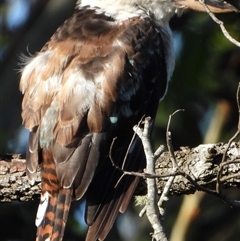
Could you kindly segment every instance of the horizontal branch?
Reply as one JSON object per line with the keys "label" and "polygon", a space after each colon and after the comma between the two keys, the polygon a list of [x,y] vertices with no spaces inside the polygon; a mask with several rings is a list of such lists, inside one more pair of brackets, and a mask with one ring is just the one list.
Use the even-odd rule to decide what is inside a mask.
{"label": "horizontal branch", "polygon": [[15,200],[22,201],[26,201],[35,199],[39,198],[39,196],[41,189],[40,187],[41,185],[40,170],[37,174],[37,178],[34,185],[31,185],[26,175],[26,160],[21,159],[19,155],[8,155],[4,156],[0,156],[0,202],[10,202]]}
{"label": "horizontal branch", "polygon": [[[158,159],[155,164],[157,179],[157,185],[158,193],[162,192],[169,177],[175,175],[175,178],[169,193],[171,195],[177,195],[193,193],[197,190],[201,190],[205,188],[212,190],[216,189],[217,174],[219,169],[223,154],[225,152],[227,144],[220,143],[216,144],[210,144],[200,145],[194,148],[182,147],[181,150],[175,151],[176,160],[178,165],[178,170],[176,173],[172,173],[172,164],[170,152],[164,152]],[[38,172],[35,184],[31,185],[27,178],[25,170],[26,166],[26,161],[17,155],[8,156],[1,156],[0,165],[0,202],[10,202],[15,200],[26,201],[39,198],[41,181],[40,178],[40,171]],[[225,189],[231,187],[240,188],[240,148],[239,143],[233,141],[227,153],[227,158],[224,163],[223,172],[220,179],[222,187]],[[149,176],[146,172],[145,176]]]}
{"label": "horizontal branch", "polygon": [[226,189],[230,187],[239,188],[240,186],[240,148],[239,143],[233,142],[228,149],[226,157],[226,161],[222,164],[221,163],[223,155],[227,148],[227,144],[220,143],[216,144],[206,144],[200,145],[194,148],[185,147],[181,147],[181,150],[175,151],[175,155],[178,166],[178,172],[171,174],[172,167],[171,156],[169,152],[165,152],[157,161],[155,165],[156,169],[156,173],[159,177],[157,183],[157,188],[160,194],[166,184],[169,175],[174,175],[175,177],[173,185],[171,186],[170,195],[178,195],[194,193],[195,191],[208,189],[209,192],[215,192],[216,188],[218,171],[219,171],[221,165],[224,165],[222,169],[223,171],[220,181],[223,189]]}

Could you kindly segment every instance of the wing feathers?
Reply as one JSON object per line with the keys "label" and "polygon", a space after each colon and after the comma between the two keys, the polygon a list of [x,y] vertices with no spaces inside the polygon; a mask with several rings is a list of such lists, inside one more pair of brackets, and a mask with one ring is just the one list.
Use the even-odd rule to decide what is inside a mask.
{"label": "wing feathers", "polygon": [[39,165],[38,159],[39,153],[39,138],[38,140],[39,134],[39,128],[37,127],[35,127],[29,135],[29,141],[27,150],[26,155],[27,175],[30,181],[31,180],[33,183],[36,178],[37,169]]}
{"label": "wing feathers", "polygon": [[[82,139],[79,145],[72,153],[68,160],[57,164],[56,167],[56,171],[60,181],[61,185],[65,188],[69,188],[73,186],[77,191],[77,199],[81,198],[84,193],[85,193],[86,189],[91,181],[95,168],[98,162],[98,158],[93,159],[89,160],[89,153],[91,152],[93,144],[92,141],[92,134]],[[63,148],[67,151],[68,151],[68,148]],[[96,153],[95,152],[97,158],[97,153]]]}
{"label": "wing feathers", "polygon": [[[111,228],[119,212],[125,212],[126,209],[130,201],[139,180],[139,177],[128,176],[124,176],[118,184],[118,181],[122,175],[122,173],[112,166],[111,162],[108,158],[98,170],[90,186],[87,191],[86,197],[87,203],[85,217],[87,224],[88,222],[89,227],[86,241],[104,240]],[[140,140],[135,138],[132,145],[135,146],[139,146],[129,153],[124,168],[126,170],[140,171],[145,166],[145,159]],[[114,143],[114,149],[112,150],[114,154],[113,159],[116,164],[121,166],[121,164],[127,152],[128,146],[133,134],[132,130],[126,135],[118,133],[119,140]],[[125,139],[124,147],[122,145],[121,137]],[[128,125],[131,126],[128,122],[123,129],[128,129]]]}
{"label": "wing feathers", "polygon": [[104,134],[93,134],[93,135],[88,153],[88,158],[87,156],[85,168],[81,173],[80,170],[77,174],[73,184],[75,192],[74,194],[76,199],[77,199],[81,198],[86,191],[92,180],[96,167],[98,164],[100,152],[99,148],[100,148],[102,140],[102,138]]}
{"label": "wing feathers", "polygon": [[[72,198],[80,199],[85,193],[87,198],[86,217],[86,222],[90,225],[86,241],[104,240],[119,212],[125,211],[138,182],[138,178],[126,176],[116,185],[122,173],[113,167],[108,155],[112,141],[117,137],[112,150],[112,157],[118,166],[122,166],[133,134],[132,127],[139,122],[143,115],[148,115],[154,118],[160,96],[164,94],[167,85],[164,53],[160,50],[161,42],[160,32],[154,27],[153,21],[137,17],[119,22],[108,16],[86,6],[79,10],[68,20],[57,31],[36,57],[29,61],[28,65],[24,68],[20,84],[21,91],[25,94],[22,105],[23,110],[22,115],[24,124],[30,131],[29,147],[27,168],[29,177],[33,179],[38,164],[42,163],[42,193],[49,196],[42,201],[42,208],[39,208],[38,233],[38,241],[48,240],[55,241],[62,240],[63,232]],[[124,168],[131,171],[139,171],[144,167],[145,159],[140,141],[136,139],[130,153],[128,153]],[[160,75],[163,79],[161,87],[156,80]],[[164,63],[158,66],[155,62]]]}
{"label": "wing feathers", "polygon": [[[100,28],[102,35],[98,36],[99,29],[91,28],[89,19],[81,25],[74,25],[79,32],[78,41],[71,37],[63,37],[68,33],[64,33],[67,26],[63,30],[59,30],[54,36],[50,41],[36,57],[32,59],[29,63],[23,70],[20,86],[21,91],[25,94],[22,105],[23,110],[22,115],[24,125],[30,130],[35,126],[39,125],[51,103],[53,102],[58,105],[58,117],[51,128],[57,141],[62,145],[68,145],[72,141],[74,136],[83,117],[89,114],[88,122],[89,128],[92,132],[100,132],[104,123],[105,117],[111,114],[118,95],[118,81],[123,73],[125,60],[126,50],[123,46],[113,42],[114,37],[139,19],[137,18],[123,22],[120,26],[106,24],[106,27],[103,23]],[[92,34],[87,38],[88,43],[84,37],[90,31]],[[133,51],[127,44],[128,51]],[[91,40],[94,35],[99,37]],[[96,17],[94,14],[94,22]],[[97,17],[101,18],[101,14]]]}

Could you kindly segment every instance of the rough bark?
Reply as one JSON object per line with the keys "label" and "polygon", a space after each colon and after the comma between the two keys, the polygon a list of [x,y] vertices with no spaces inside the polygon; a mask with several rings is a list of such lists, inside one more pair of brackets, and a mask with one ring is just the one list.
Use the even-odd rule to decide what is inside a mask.
{"label": "rough bark", "polygon": [[[219,143],[217,144],[208,144],[200,145],[194,148],[182,147],[181,150],[175,152],[175,154],[179,169],[178,169],[177,173],[181,174],[176,176],[171,187],[170,194],[172,195],[193,193],[198,190],[202,190],[206,189],[216,191],[217,175],[220,168],[223,164],[221,164],[223,155],[226,150],[227,144]],[[240,143],[233,142],[227,152],[226,159],[223,166],[220,181],[222,188],[227,188],[231,187],[238,188],[240,187]],[[164,152],[158,160],[155,166],[156,168],[156,173],[162,177],[157,180],[157,188],[160,194],[163,189],[167,180],[163,176],[171,173],[172,163],[168,152]]]}
{"label": "rough bark", "polygon": [[8,155],[0,157],[0,202],[10,202],[16,200],[22,201],[26,201],[34,199],[39,198],[41,181],[40,178],[40,172],[38,172],[37,179],[33,185],[31,185],[26,175],[26,160],[21,159],[19,155]]}

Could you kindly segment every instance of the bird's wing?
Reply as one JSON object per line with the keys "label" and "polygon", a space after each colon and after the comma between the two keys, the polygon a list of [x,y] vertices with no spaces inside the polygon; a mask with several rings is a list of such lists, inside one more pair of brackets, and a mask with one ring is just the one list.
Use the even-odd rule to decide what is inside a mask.
{"label": "bird's wing", "polygon": [[[117,35],[130,25],[135,23],[136,19],[117,23],[110,17],[103,14],[97,14],[95,10],[86,7],[79,10],[59,28],[50,40],[37,55],[37,56],[31,59],[23,70],[20,84],[20,88],[24,95],[22,106],[22,116],[25,127],[31,131],[29,141],[28,161],[27,166],[30,178],[32,173],[36,172],[38,162],[38,152],[43,147],[50,148],[56,162],[62,165],[75,156],[73,154],[77,152],[82,152],[78,148],[82,143],[87,146],[86,142],[89,142],[93,133],[103,132],[109,126],[116,101],[118,97],[119,80],[123,70],[125,61],[125,53],[119,46],[115,46],[114,41]],[[81,142],[85,136],[89,141]],[[67,186],[70,182],[61,185]]]}
{"label": "bird's wing", "polygon": [[[109,141],[112,143],[113,137],[116,137],[113,143],[112,148],[109,154],[114,163],[125,170],[139,172],[145,167],[145,156],[141,142],[137,136],[134,137],[133,126],[138,124],[144,116],[150,116],[153,124],[159,101],[165,93],[167,86],[167,74],[164,50],[162,37],[153,22],[149,19],[142,19],[127,29],[117,38],[118,45],[125,49],[125,63],[122,75],[122,82],[118,90],[119,94],[116,103],[117,108],[119,111],[118,120],[106,134],[106,140],[110,133]],[[112,226],[119,212],[124,212],[126,209],[140,178],[126,175],[122,177],[123,173],[115,168],[112,164],[109,157],[101,158],[95,175],[86,193],[87,206],[86,215],[86,221],[89,225],[86,241],[104,240]],[[110,143],[107,143],[108,148]]]}
{"label": "bird's wing", "polygon": [[103,240],[109,231],[119,211],[124,212],[138,182],[138,178],[130,177],[124,177],[116,187],[114,187],[122,174],[113,167],[108,157],[111,144],[115,138],[111,152],[114,162],[125,169],[137,171],[141,170],[144,166],[145,159],[139,139],[135,138],[130,149],[128,148],[133,136],[133,126],[139,122],[143,115],[150,116],[154,119],[159,99],[165,94],[167,83],[165,60],[161,37],[151,19],[133,18],[120,22],[92,8],[85,7],[80,9],[58,29],[54,35],[37,56],[30,60],[23,70],[20,86],[21,90],[24,94],[22,105],[22,116],[24,125],[30,130],[29,146],[27,157],[27,168],[29,179],[34,179],[38,164],[42,163],[42,196],[37,218],[38,230],[38,240],[61,240],[71,200],[70,195],[77,199],[82,197],[87,190],[86,196],[87,200],[86,221],[90,226],[87,237],[87,241]]}

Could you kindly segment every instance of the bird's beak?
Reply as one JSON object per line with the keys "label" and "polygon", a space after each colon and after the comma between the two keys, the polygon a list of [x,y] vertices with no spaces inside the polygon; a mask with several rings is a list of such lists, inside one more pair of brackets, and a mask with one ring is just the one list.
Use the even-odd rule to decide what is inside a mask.
{"label": "bird's beak", "polygon": [[[204,2],[210,10],[211,12],[216,13],[222,13],[231,12],[236,11],[234,12],[239,12],[239,10],[230,4],[222,0],[205,0]],[[204,12],[206,11],[203,5],[197,0],[175,0],[177,4],[181,5],[183,7],[191,9],[198,11],[202,11]]]}

